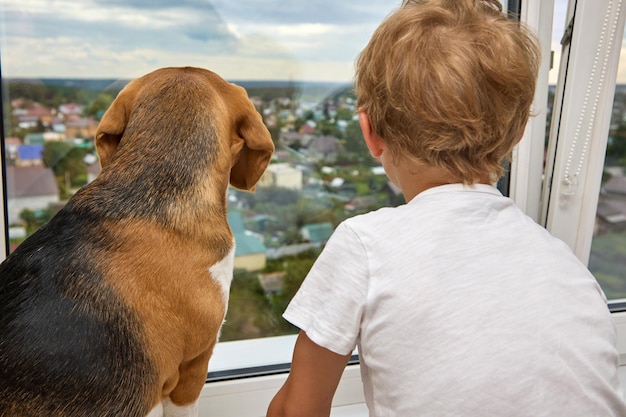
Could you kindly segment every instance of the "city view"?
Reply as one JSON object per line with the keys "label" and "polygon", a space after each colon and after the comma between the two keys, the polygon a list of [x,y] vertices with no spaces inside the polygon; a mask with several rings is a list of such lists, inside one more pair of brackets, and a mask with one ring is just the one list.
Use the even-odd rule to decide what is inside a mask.
{"label": "city view", "polygon": [[[11,251],[53,215],[77,189],[96,178],[100,168],[92,140],[101,116],[127,81],[160,67],[188,65],[207,68],[244,87],[272,135],[277,150],[255,193],[228,190],[229,222],[238,243],[228,314],[221,341],[288,334],[297,331],[281,318],[281,314],[334,228],[344,219],[382,206],[395,206],[405,201],[397,188],[388,181],[380,165],[367,153],[355,114],[355,100],[351,83],[355,60],[377,26],[402,1],[332,2],[325,0],[285,2],[274,1],[180,0],[147,1],[57,0],[53,5],[35,0],[4,0],[0,6],[4,131],[7,213]],[[589,265],[610,299],[626,298],[626,111],[626,86],[618,85],[611,125],[607,160]],[[551,49],[554,55],[549,84],[556,84],[568,2],[557,0],[554,7]],[[617,83],[626,83],[626,67],[620,67]],[[548,104],[548,132],[552,104]]]}
{"label": "city view", "polygon": [[[240,82],[262,116],[276,146],[276,152],[254,194],[231,189],[228,194],[229,222],[237,243],[234,278],[227,321],[222,331],[222,341],[288,334],[297,330],[280,317],[283,311],[336,226],[348,217],[384,206],[394,206],[405,202],[398,188],[388,181],[381,166],[369,154],[364,144],[355,112],[355,98],[351,85],[342,83]],[[95,178],[100,170],[93,144],[93,137],[100,118],[126,81],[106,80],[6,80],[5,86],[9,99],[4,103],[5,125],[5,147],[10,245],[12,250],[57,212],[77,189]],[[596,230],[589,267],[600,282],[609,299],[626,297],[626,273],[623,268],[626,250],[626,87],[618,85],[607,153],[607,162],[596,220]]]}
{"label": "city view", "polygon": [[[260,181],[254,194],[231,188],[228,195],[230,225],[236,238],[235,273],[227,322],[222,331],[222,341],[283,334],[296,331],[279,317],[337,224],[347,217],[384,206],[401,204],[404,200],[398,189],[388,181],[381,166],[371,158],[364,144],[355,112],[355,100],[351,85],[338,83],[242,82],[269,130],[276,145],[276,151],[269,167]],[[10,100],[5,103],[5,145],[10,245],[11,250],[56,213],[78,188],[95,178],[100,170],[92,139],[99,120],[125,82],[54,80],[9,80],[6,84]]]}

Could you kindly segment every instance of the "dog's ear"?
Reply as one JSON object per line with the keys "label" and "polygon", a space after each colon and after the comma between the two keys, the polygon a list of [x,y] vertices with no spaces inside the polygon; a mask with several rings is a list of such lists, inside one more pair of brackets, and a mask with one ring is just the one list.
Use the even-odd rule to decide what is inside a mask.
{"label": "dog's ear", "polygon": [[274,145],[270,134],[261,117],[252,104],[248,101],[248,110],[238,119],[235,136],[231,142],[231,151],[234,163],[231,170],[230,179],[230,184],[237,188],[244,190],[253,191],[257,182],[261,177],[268,165],[274,150]]}
{"label": "dog's ear", "polygon": [[130,82],[118,95],[111,105],[107,110],[100,121],[95,136],[95,144],[101,167],[104,167],[109,164],[121,140],[134,104],[137,90],[135,82]]}

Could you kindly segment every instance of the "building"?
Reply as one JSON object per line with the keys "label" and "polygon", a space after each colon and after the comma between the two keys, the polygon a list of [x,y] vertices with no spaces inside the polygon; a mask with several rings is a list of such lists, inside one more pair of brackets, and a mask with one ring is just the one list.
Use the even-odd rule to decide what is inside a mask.
{"label": "building", "polygon": [[53,141],[64,141],[66,138],[65,134],[56,132],[45,132],[43,133],[34,133],[26,134],[24,140],[24,144],[35,145],[42,145],[46,142]]}
{"label": "building", "polygon": [[266,265],[267,258],[266,254],[267,250],[260,237],[252,232],[245,230],[241,212],[231,209],[228,213],[228,223],[234,235],[236,245],[234,265],[234,269],[244,269],[248,271],[256,271],[264,269]]}
{"label": "building", "polygon": [[286,188],[294,190],[301,190],[303,182],[303,172],[286,163],[278,163],[276,164],[270,164],[258,183],[259,186],[264,187],[277,187]]}
{"label": "building", "polygon": [[67,139],[82,138],[91,138],[95,137],[98,125],[99,122],[92,118],[69,117],[65,124],[66,132]]}
{"label": "building", "polygon": [[7,177],[6,179],[8,199],[8,219],[9,225],[19,225],[21,222],[20,214],[25,209],[35,211],[48,209],[53,204],[59,203],[60,199],[59,194],[59,189],[51,169],[40,166],[31,166],[25,167],[7,166],[6,173]]}
{"label": "building", "polygon": [[307,154],[313,158],[332,162],[336,160],[341,150],[338,139],[332,136],[321,136],[319,137],[315,137],[308,145],[307,150]]}
{"label": "building", "polygon": [[319,244],[325,244],[331,236],[334,230],[333,225],[328,222],[323,223],[309,224],[302,227],[300,231],[303,239],[308,242]]}
{"label": "building", "polygon": [[43,145],[20,145],[17,149],[17,157],[15,161],[15,165],[20,167],[35,166],[43,166],[42,154],[44,149]]}

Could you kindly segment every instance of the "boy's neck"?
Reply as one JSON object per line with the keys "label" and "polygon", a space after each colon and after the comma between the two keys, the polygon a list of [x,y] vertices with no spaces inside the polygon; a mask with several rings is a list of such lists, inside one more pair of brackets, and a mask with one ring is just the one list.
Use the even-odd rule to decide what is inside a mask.
{"label": "boy's neck", "polygon": [[[445,170],[441,168],[430,166],[423,166],[417,167],[413,166],[405,168],[400,164],[390,168],[394,171],[388,174],[393,183],[401,189],[407,203],[420,193],[431,188],[443,185],[459,183],[461,182]],[[490,184],[490,181],[481,181],[478,183]]]}

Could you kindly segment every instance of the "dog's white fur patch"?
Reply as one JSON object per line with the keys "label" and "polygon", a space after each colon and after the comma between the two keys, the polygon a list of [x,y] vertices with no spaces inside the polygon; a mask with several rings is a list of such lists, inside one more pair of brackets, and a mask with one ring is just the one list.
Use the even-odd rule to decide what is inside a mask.
{"label": "dog's white fur patch", "polygon": [[146,417],[163,417],[163,405],[162,403],[158,403],[147,415]]}
{"label": "dog's white fur patch", "polygon": [[167,397],[163,402],[156,405],[150,412],[146,417],[198,417],[198,401],[184,406],[179,406],[175,404]]}
{"label": "dog's white fur patch", "polygon": [[179,406],[173,403],[170,398],[166,398],[163,403],[164,417],[198,417],[198,402],[196,401],[193,403],[183,406]]}
{"label": "dog's white fur patch", "polygon": [[209,268],[209,271],[215,281],[216,280],[220,285],[225,307],[228,305],[230,286],[232,281],[234,265],[235,247],[233,241],[233,247],[227,256]]}

